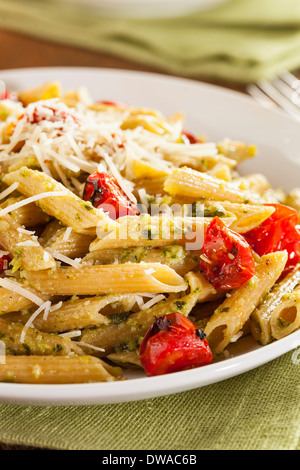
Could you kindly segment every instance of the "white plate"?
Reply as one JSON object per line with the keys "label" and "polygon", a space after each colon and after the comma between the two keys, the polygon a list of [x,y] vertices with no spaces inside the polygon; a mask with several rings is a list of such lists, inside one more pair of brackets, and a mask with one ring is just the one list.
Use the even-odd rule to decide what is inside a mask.
{"label": "white plate", "polygon": [[[74,68],[41,68],[4,71],[0,71],[0,78],[6,82],[8,89],[19,89],[38,86],[43,82],[60,79],[65,89],[74,89],[85,84],[95,99],[118,100],[137,106],[155,107],[168,115],[180,110],[186,113],[186,129],[208,135],[211,141],[229,137],[257,144],[261,155],[241,165],[241,169],[243,173],[263,172],[270,180],[274,186],[281,186],[288,190],[299,185],[300,139],[299,125],[291,119],[280,113],[264,109],[242,94],[199,82],[160,75],[104,69]],[[0,402],[42,405],[69,405],[114,403],[155,397],[183,391],[211,384],[240,374],[257,367],[282,355],[300,345],[300,330],[290,336],[266,346],[260,347],[248,338],[240,341],[231,349],[235,357],[197,369],[156,377],[148,378],[142,375],[131,376],[130,380],[122,382],[70,385],[32,385],[0,383]]]}
{"label": "white plate", "polygon": [[111,17],[153,18],[168,17],[172,17],[190,14],[194,12],[215,7],[217,4],[222,3],[227,0],[63,0],[69,3],[89,4],[91,6],[97,9],[99,13]]}

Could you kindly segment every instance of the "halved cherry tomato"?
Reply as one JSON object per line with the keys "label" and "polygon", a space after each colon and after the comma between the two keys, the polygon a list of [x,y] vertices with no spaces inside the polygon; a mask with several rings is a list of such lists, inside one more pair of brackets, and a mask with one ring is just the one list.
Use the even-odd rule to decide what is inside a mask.
{"label": "halved cherry tomato", "polygon": [[237,288],[242,286],[248,282],[253,276],[255,272],[255,263],[251,248],[244,238],[240,235],[226,227],[219,217],[215,217],[207,227],[205,235],[200,257],[200,266],[207,280],[217,289],[224,290]]}
{"label": "halved cherry tomato", "polygon": [[300,232],[299,217],[297,211],[290,207],[280,204],[264,204],[267,206],[271,206],[275,208],[275,212],[266,220],[262,224],[243,235],[252,248],[259,256],[276,251],[287,250],[288,254],[288,260],[282,275],[286,274],[300,261]]}
{"label": "halved cherry tomato", "polygon": [[83,199],[92,203],[95,208],[103,208],[104,211],[108,213],[111,218],[115,220],[122,216],[129,215],[139,215],[138,207],[131,203],[120,187],[116,179],[108,175],[107,173],[95,171],[94,173],[90,174],[86,181],[83,194]]}
{"label": "halved cherry tomato", "polygon": [[7,261],[6,265],[7,264],[8,265],[11,260],[11,258],[7,255],[3,255],[1,256],[0,257],[0,273],[1,273],[6,269],[8,269],[5,266],[5,261]]}
{"label": "halved cherry tomato", "polygon": [[193,368],[202,366],[211,363],[213,356],[203,331],[199,329],[190,321],[178,312],[174,312],[155,319],[154,322],[145,335],[140,346],[140,359],[145,371],[148,376],[160,375]]}

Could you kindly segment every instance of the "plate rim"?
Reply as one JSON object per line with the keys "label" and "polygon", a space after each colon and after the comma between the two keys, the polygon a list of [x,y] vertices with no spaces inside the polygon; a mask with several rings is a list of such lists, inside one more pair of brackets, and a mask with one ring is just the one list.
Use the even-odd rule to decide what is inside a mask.
{"label": "plate rim", "polygon": [[[163,376],[135,378],[119,382],[54,385],[34,384],[0,383],[0,403],[43,406],[52,405],[70,406],[88,404],[109,404],[142,400],[186,391],[217,383],[242,374],[259,367],[278,358],[300,346],[300,329],[286,337],[237,356],[199,368],[174,373]],[[162,73],[130,70],[104,67],[66,66],[50,66],[46,67],[29,67],[0,70],[0,80],[9,75],[16,75],[16,79],[22,79],[22,75],[35,73],[43,75],[50,71],[60,73],[72,73],[76,70],[82,73],[124,75],[128,77],[152,79],[165,82],[170,81],[190,85],[203,90],[210,90],[254,106],[258,109],[264,109],[248,95],[237,90],[228,89],[220,85],[204,82],[191,78],[179,77]],[[279,115],[285,119],[294,123],[293,119],[279,110],[265,110],[266,112]]]}

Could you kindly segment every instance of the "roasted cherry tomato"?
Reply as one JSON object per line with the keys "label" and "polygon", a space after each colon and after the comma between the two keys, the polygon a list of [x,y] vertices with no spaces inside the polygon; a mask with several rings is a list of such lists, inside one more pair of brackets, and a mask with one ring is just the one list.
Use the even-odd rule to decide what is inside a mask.
{"label": "roasted cherry tomato", "polygon": [[200,257],[200,266],[207,280],[217,289],[225,290],[241,287],[251,279],[255,272],[255,263],[251,248],[242,236],[227,228],[220,218],[215,217],[208,226],[204,237],[204,241]]}
{"label": "roasted cherry tomato", "polygon": [[183,131],[182,134],[183,140],[190,144],[204,143],[203,142],[202,140],[197,138],[192,134],[186,131]]}
{"label": "roasted cherry tomato", "polygon": [[128,108],[129,106],[129,105],[123,102],[119,102],[104,100],[100,100],[102,101],[97,101],[97,103],[102,104],[107,106],[111,106],[123,108]]}
{"label": "roasted cherry tomato", "polygon": [[7,91],[3,93],[0,93],[0,101],[5,100],[19,101],[18,100],[18,98],[16,94],[8,91]]}
{"label": "roasted cherry tomato", "polygon": [[178,312],[174,312],[156,319],[145,335],[140,346],[140,359],[145,371],[148,376],[160,375],[202,366],[211,363],[213,356],[207,340],[203,331],[199,329],[190,321]]}
{"label": "roasted cherry tomato", "polygon": [[255,252],[260,256],[276,251],[287,250],[288,254],[288,260],[282,275],[286,274],[300,261],[300,229],[298,213],[295,209],[281,204],[266,204],[265,205],[275,207],[275,212],[259,226],[244,234],[245,238]]}
{"label": "roasted cherry tomato", "polygon": [[[11,258],[7,255],[0,255],[0,273],[2,273],[6,268],[7,270],[7,267],[9,263],[11,260]],[[6,264],[7,266],[5,266]]]}
{"label": "roasted cherry tomato", "polygon": [[138,207],[131,203],[120,187],[116,179],[103,172],[97,171],[88,176],[84,189],[83,199],[92,203],[95,208],[103,208],[104,211],[107,212],[112,219],[117,219],[122,216],[129,215],[139,215]]}

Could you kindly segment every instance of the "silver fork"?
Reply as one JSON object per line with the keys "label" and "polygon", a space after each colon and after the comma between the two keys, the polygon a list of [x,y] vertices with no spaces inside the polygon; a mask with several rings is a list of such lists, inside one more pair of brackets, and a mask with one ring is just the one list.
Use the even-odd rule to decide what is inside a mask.
{"label": "silver fork", "polygon": [[247,92],[258,102],[262,105],[267,108],[283,110],[299,122],[300,122],[300,80],[290,72],[284,71],[276,77],[271,80],[261,79],[255,85],[251,84],[247,86]]}

